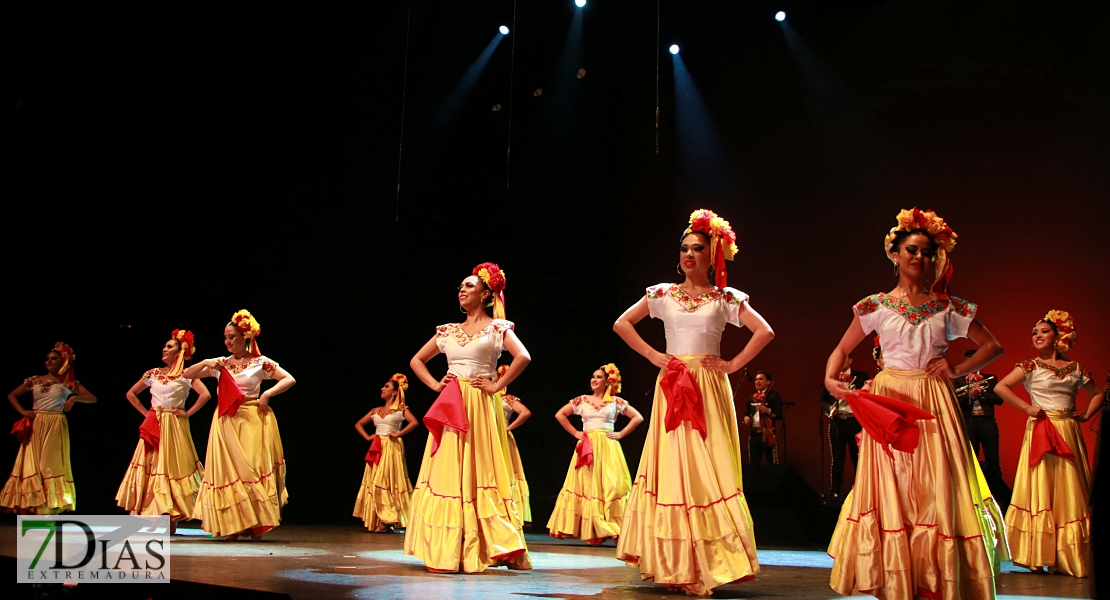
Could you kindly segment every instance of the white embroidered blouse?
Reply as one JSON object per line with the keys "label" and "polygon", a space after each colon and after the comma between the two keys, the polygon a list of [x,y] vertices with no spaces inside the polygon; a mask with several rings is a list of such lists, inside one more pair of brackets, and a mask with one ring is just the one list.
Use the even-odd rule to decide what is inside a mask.
{"label": "white embroidered blouse", "polygon": [[1031,398],[1033,405],[1047,411],[1059,411],[1072,412],[1076,410],[1076,397],[1079,389],[1090,381],[1090,373],[1073,361],[1061,368],[1055,367],[1036,359],[1022,361],[1017,366],[1025,372],[1025,387]]}
{"label": "white embroidered blouse", "polygon": [[505,333],[516,326],[508,320],[494,319],[485,327],[471,336],[466,334],[458,323],[450,323],[436,327],[436,341],[439,351],[447,356],[448,373],[464,378],[470,378],[482,375],[492,377],[496,372],[498,358],[502,353]]}
{"label": "white embroidered blouse", "polygon": [[401,430],[404,422],[404,411],[393,411],[388,413],[383,417],[379,412],[375,412],[372,418],[375,425],[375,434],[379,436],[388,436],[389,433]]}
{"label": "white embroidered blouse", "polygon": [[150,388],[152,408],[161,408],[165,410],[171,410],[183,408],[187,399],[193,381],[180,376],[169,376],[162,373],[158,368],[149,370],[143,374],[141,381]]}
{"label": "white embroidered blouse", "polygon": [[24,384],[33,394],[33,411],[62,412],[66,401],[70,395],[74,394],[73,390],[52,378],[45,378],[38,376],[33,376],[24,380]]}
{"label": "white embroidered blouse", "polygon": [[878,332],[885,367],[900,370],[922,370],[930,360],[945,355],[951,340],[965,337],[977,311],[977,304],[953,296],[948,300],[931,299],[919,306],[913,306],[902,299],[893,297],[885,293],[879,293],[867,297],[855,304],[852,309],[858,316],[865,334]]}
{"label": "white embroidered blouse", "polygon": [[613,397],[612,401],[597,405],[593,396],[584,395],[574,398],[570,403],[573,408],[573,413],[582,418],[582,431],[603,430],[614,431],[616,419],[627,408],[627,402],[619,397]]}
{"label": "white embroidered blouse", "polygon": [[[247,400],[256,399],[260,396],[261,381],[273,378],[274,371],[279,367],[278,363],[264,356],[252,358],[242,365],[236,365],[230,362],[231,357],[221,357],[216,359],[221,367],[226,368]],[[210,369],[211,372],[218,380],[222,373],[222,369]]]}
{"label": "white embroidered blouse", "polygon": [[720,355],[720,341],[727,324],[744,327],[738,316],[750,297],[741,291],[728,287],[694,297],[689,295],[676,284],[663,283],[645,289],[650,317],[663,320],[665,330],[667,355]]}

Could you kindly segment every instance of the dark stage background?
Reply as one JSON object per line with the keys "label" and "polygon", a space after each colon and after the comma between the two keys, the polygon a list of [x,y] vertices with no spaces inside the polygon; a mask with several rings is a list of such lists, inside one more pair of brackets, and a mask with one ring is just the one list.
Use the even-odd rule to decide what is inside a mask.
{"label": "dark stage background", "polygon": [[[512,1],[412,3],[399,206],[396,199],[407,3],[136,6],[132,7],[4,5],[4,184],[2,378],[10,389],[41,368],[43,353],[58,339],[76,348],[78,376],[101,400],[69,415],[80,512],[110,513],[142,420],[123,396],[144,370],[159,365],[160,348],[174,327],[193,329],[203,358],[222,353],[221,329],[235,309],[249,308],[262,324],[261,348],[298,378],[296,387],[274,401],[288,458],[288,523],[349,522],[367,447],[351,425],[377,403],[377,390],[432,334],[434,325],[459,319],[454,288],[476,262],[496,260],[508,271],[508,313],[534,360],[512,389],[536,414],[517,434],[541,526],[575,445],[550,416],[568,399],[585,391],[593,368],[613,360],[624,370],[624,396],[648,416],[655,370],[611,333],[611,323],[650,284],[675,280],[676,243],[691,210],[705,206],[730,220],[740,236],[729,283],[747,292],[778,335],[750,367],[769,370],[789,403],[786,459],[816,490],[822,486],[818,398],[824,362],[850,320],[852,302],[896,285],[880,243],[900,207],[935,208],[961,235],[954,257],[956,294],[981,303],[980,318],[1002,341],[1007,353],[986,371],[1002,375],[1031,353],[1028,330],[1051,307],[1072,310],[1080,330],[1076,358],[1102,381],[1109,366],[1107,304],[1108,138],[1107,37],[1087,15],[1011,3],[915,2],[662,3],[659,155],[655,154],[655,3],[594,0],[582,11],[580,38],[570,33],[575,8],[566,2],[520,2],[513,34],[501,41],[478,81],[449,111],[443,104],[502,22],[511,25]],[[675,41],[708,112],[676,113],[671,44]],[[1000,410],[1004,472],[1012,480],[1025,417],[1007,407]],[[204,453],[214,401],[191,421],[199,453]],[[506,184],[510,60],[513,64],[512,171]],[[622,442],[631,468],[637,465],[647,425]],[[405,440],[414,477],[426,435],[423,427]],[[414,380],[408,403],[421,415],[435,396]],[[749,334],[730,330],[724,354],[738,353]],[[662,349],[661,324],[648,321],[640,331]],[[2,437],[0,460],[12,460],[17,442]],[[868,343],[856,352],[858,368],[871,368]],[[788,30],[771,19],[780,7],[789,11]],[[687,86],[678,108],[697,100]]]}

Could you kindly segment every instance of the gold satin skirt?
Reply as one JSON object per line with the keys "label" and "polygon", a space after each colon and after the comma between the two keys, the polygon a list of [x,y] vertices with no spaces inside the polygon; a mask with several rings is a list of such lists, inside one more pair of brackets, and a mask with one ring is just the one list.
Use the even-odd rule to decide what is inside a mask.
{"label": "gold satin skirt", "polygon": [[196,498],[204,473],[191,436],[188,418],[175,416],[172,411],[152,408],[156,412],[160,430],[160,440],[158,449],[149,449],[144,441],[140,439],[116,496],[117,504],[124,509],[139,515],[169,515],[172,520],[184,520],[192,518]]}
{"label": "gold satin skirt", "polygon": [[75,487],[70,459],[70,441],[67,420],[63,412],[34,411],[31,440],[26,444],[21,444],[10,476],[0,494],[0,509],[25,514],[52,515],[75,510]]}
{"label": "gold satin skirt", "polygon": [[840,594],[850,594],[855,590],[883,599],[944,598],[978,599],[995,597],[994,572],[996,533],[980,508],[986,506],[976,474],[976,460],[971,451],[951,382],[942,376],[927,377],[922,370],[902,371],[886,368],[875,377],[872,392],[901,400],[936,416],[936,420],[916,422],[922,434],[913,454],[892,449],[893,460],[865,431],[862,435],[854,488],[845,501],[827,553],[835,560],[829,585]]}
{"label": "gold satin skirt", "polygon": [[649,429],[643,452],[628,500],[617,545],[617,558],[640,570],[643,581],[683,587],[689,593],[703,595],[722,585],[752,578],[759,570],[752,521],[742,488],[741,457],[733,398],[727,375],[700,367],[700,356],[683,356],[701,391],[707,428],[706,439],[686,421],[670,432],[665,431],[664,420],[668,404],[657,380]]}
{"label": "gold satin skirt", "polygon": [[1006,515],[1006,522],[1010,532],[1010,551],[1015,565],[1036,569],[1045,566],[1051,570],[1077,577],[1088,577],[1093,573],[1090,540],[1090,517],[1088,509],[1091,481],[1087,452],[1079,424],[1067,412],[1047,411],[1048,416],[1075,456],[1074,462],[1049,453],[1033,468],[1029,468],[1029,453],[1035,419],[1029,417],[1019,458],[1011,503]]}
{"label": "gold satin skirt", "polygon": [[975,476],[982,502],[978,507],[983,519],[985,519],[993,534],[993,538],[987,538],[991,555],[992,569],[995,575],[1001,574],[1001,562],[1010,560],[1007,530],[1001,509],[989,487],[978,461],[976,452],[972,447],[970,451],[974,460]]}
{"label": "gold satin skirt", "polygon": [[280,525],[281,508],[287,503],[288,496],[285,485],[286,465],[276,417],[273,410],[260,412],[256,398],[243,402],[235,414],[225,417],[219,416],[219,410],[214,411],[207,451],[204,474],[196,501],[193,517],[202,521],[202,529],[217,537],[244,532],[258,534]]}
{"label": "gold satin skirt", "polygon": [[547,525],[550,535],[557,538],[575,538],[595,543],[618,537],[631,485],[631,476],[619,441],[607,437],[608,430],[593,430],[586,433],[589,437],[594,453],[593,464],[576,468],[578,454],[573,453],[564,484]]}
{"label": "gold satin skirt", "polygon": [[408,522],[410,500],[413,490],[409,477],[405,460],[403,439],[380,435],[381,441],[381,456],[378,465],[365,464],[363,479],[354,509],[353,516],[362,519],[367,529],[374,530],[386,524],[400,528],[404,528]]}
{"label": "gold satin skirt", "polygon": [[531,564],[522,530],[522,515],[514,500],[516,479],[512,471],[508,440],[499,393],[492,396],[469,385],[469,378],[457,378],[470,427],[464,432],[445,426],[436,455],[432,455],[433,436],[429,435],[410,507],[411,521],[406,529],[404,553],[421,559],[429,570],[445,572],[480,572],[490,567],[504,565],[514,569],[531,569]]}
{"label": "gold satin skirt", "polygon": [[523,467],[515,437],[511,431],[507,431],[508,446],[511,466],[516,481],[516,485],[514,489],[514,501],[521,512],[521,518],[526,525],[532,522],[532,514],[530,506],[530,492],[524,472]]}

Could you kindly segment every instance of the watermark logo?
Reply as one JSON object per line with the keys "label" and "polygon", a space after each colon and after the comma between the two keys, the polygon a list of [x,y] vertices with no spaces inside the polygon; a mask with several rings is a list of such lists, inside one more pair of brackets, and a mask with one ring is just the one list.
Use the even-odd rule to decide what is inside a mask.
{"label": "watermark logo", "polygon": [[170,553],[169,516],[145,517],[122,515],[59,515],[55,516],[19,516],[17,520],[17,583],[72,583],[121,582],[150,583],[170,581]]}

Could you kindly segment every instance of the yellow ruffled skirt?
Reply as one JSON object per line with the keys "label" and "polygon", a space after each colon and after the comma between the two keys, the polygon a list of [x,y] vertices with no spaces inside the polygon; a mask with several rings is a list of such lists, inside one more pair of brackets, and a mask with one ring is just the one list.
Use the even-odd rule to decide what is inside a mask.
{"label": "yellow ruffled skirt", "polygon": [[991,555],[992,569],[995,575],[1001,573],[1001,562],[1010,560],[1009,548],[1005,522],[999,506],[991,491],[980,466],[975,451],[971,449],[971,454],[974,460],[975,476],[982,502],[978,507],[983,519],[985,519],[994,537],[987,537],[988,549]]}
{"label": "yellow ruffled skirt", "polygon": [[618,537],[631,485],[631,476],[619,442],[606,436],[607,430],[592,430],[587,433],[594,452],[593,464],[576,468],[578,454],[573,453],[564,484],[547,525],[550,535],[559,538],[576,538],[595,543]]}
{"label": "yellow ruffled skirt", "polygon": [[70,441],[67,420],[63,412],[34,411],[31,440],[25,444],[21,444],[10,477],[0,493],[0,509],[26,514],[49,515],[75,510],[75,488],[70,458]]}
{"label": "yellow ruffled skirt", "polygon": [[514,501],[521,512],[521,517],[524,523],[531,523],[532,519],[532,514],[530,506],[530,492],[523,468],[519,452],[515,438],[511,431],[507,431],[508,444],[511,467],[516,481],[516,485],[514,489]]}
{"label": "yellow ruffled skirt", "polygon": [[1029,468],[1029,453],[1035,419],[1028,419],[1023,444],[1020,452],[1011,503],[1005,521],[1010,531],[1010,551],[1015,565],[1036,569],[1043,566],[1076,577],[1086,577],[1092,574],[1088,501],[1090,496],[1091,477],[1086,448],[1078,423],[1066,412],[1048,411],[1047,415],[1075,456],[1075,461],[1047,453],[1035,467]]}
{"label": "yellow ruffled skirt", "polygon": [[827,552],[835,560],[829,585],[839,593],[850,594],[855,590],[884,599],[934,598],[939,599],[974,599],[995,597],[994,573],[997,533],[986,517],[985,504],[976,473],[976,460],[966,439],[962,418],[951,382],[942,376],[926,376],[924,371],[885,369],[876,376],[871,392],[901,400],[936,416],[936,420],[916,422],[920,430],[920,440],[913,454],[892,449],[893,459],[865,431],[862,435],[854,489],[846,500]]}
{"label": "yellow ruffled skirt", "polygon": [[116,495],[117,505],[137,515],[169,515],[172,520],[184,520],[192,518],[196,498],[204,473],[191,436],[188,418],[175,416],[172,410],[152,409],[156,411],[160,432],[159,448],[155,449],[148,448],[146,442],[139,440],[126,474]]}
{"label": "yellow ruffled skirt", "polygon": [[277,423],[273,410],[261,411],[255,398],[243,402],[235,414],[223,418],[215,410],[208,444],[204,474],[197,497],[193,517],[202,521],[202,529],[217,537],[244,532],[258,534],[280,525],[281,510],[288,498],[285,485],[286,465]]}
{"label": "yellow ruffled skirt", "polygon": [[469,385],[469,379],[458,378],[469,426],[465,433],[445,426],[436,455],[432,455],[433,437],[429,435],[410,508],[411,521],[406,530],[404,553],[421,559],[429,570],[445,572],[480,572],[492,566],[504,565],[514,569],[531,569],[531,564],[522,530],[522,518],[514,499],[515,478],[512,471],[500,394],[491,396]]}
{"label": "yellow ruffled skirt", "polygon": [[381,441],[381,456],[378,465],[366,464],[360,490],[356,501],[353,516],[363,519],[366,528],[373,530],[387,524],[403,529],[409,521],[409,506],[413,488],[409,478],[404,453],[403,439],[380,435]]}
{"label": "yellow ruffled skirt", "polygon": [[642,456],[625,511],[617,546],[617,558],[640,569],[642,580],[684,587],[688,593],[705,595],[721,585],[752,578],[759,570],[752,521],[741,485],[742,480],[741,457],[733,399],[727,375],[700,367],[700,357],[682,356],[693,375],[701,392],[707,429],[706,439],[686,421],[670,432],[665,431],[664,420],[668,404],[657,380],[650,424]]}

